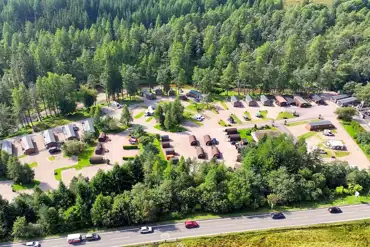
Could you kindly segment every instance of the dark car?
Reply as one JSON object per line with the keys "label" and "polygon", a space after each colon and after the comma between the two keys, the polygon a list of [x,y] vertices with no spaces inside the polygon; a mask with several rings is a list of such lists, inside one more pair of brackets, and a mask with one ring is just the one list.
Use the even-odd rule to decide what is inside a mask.
{"label": "dark car", "polygon": [[236,123],[235,122],[233,118],[231,117],[230,117],[227,119],[229,123],[230,122],[232,124]]}
{"label": "dark car", "polygon": [[271,216],[272,219],[285,219],[285,215],[283,213],[279,212],[274,212],[276,213],[272,213]]}
{"label": "dark car", "polygon": [[338,207],[329,207],[328,210],[330,213],[334,214],[338,213],[342,213],[342,210]]}
{"label": "dark car", "polygon": [[199,227],[198,223],[195,221],[186,221],[185,223],[185,227],[188,229],[192,228],[196,228]]}
{"label": "dark car", "polygon": [[74,131],[78,131],[79,129],[79,127],[75,124],[73,124],[72,127]]}
{"label": "dark car", "polygon": [[100,240],[100,236],[98,234],[94,233],[87,233],[85,237],[86,241],[95,241]]}
{"label": "dark car", "polygon": [[57,147],[53,147],[48,150],[49,154],[56,154],[61,152],[61,149]]}
{"label": "dark car", "polygon": [[248,116],[245,115],[243,116],[244,120],[249,121],[250,120]]}
{"label": "dark car", "polygon": [[212,138],[212,140],[211,140],[213,145],[218,145],[218,142],[216,138]]}

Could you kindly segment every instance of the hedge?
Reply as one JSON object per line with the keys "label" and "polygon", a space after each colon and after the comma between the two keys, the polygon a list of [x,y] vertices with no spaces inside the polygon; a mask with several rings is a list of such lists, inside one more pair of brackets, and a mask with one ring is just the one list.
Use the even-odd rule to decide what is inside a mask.
{"label": "hedge", "polygon": [[134,160],[135,157],[133,156],[123,156],[122,159],[125,160]]}
{"label": "hedge", "polygon": [[138,145],[124,145],[123,148],[125,150],[134,150],[139,149]]}

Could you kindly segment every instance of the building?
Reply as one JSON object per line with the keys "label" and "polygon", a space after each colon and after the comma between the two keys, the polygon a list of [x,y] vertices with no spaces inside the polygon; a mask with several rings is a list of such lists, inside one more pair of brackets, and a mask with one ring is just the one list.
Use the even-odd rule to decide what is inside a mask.
{"label": "building", "polygon": [[196,147],[197,158],[198,157],[200,159],[204,159],[206,156],[204,151],[202,147]]}
{"label": "building", "polygon": [[43,133],[44,143],[46,148],[48,149],[52,147],[54,147],[58,145],[58,142],[57,142],[54,134],[52,130],[50,129],[43,131]]}
{"label": "building", "polygon": [[220,159],[221,158],[221,154],[219,150],[216,146],[212,146],[212,154],[213,158]]}
{"label": "building", "polygon": [[285,99],[285,98],[280,95],[277,95],[276,94],[275,99],[276,104],[282,107],[284,107],[288,105],[286,100]]}
{"label": "building", "polygon": [[162,142],[162,148],[171,148],[171,146],[169,142]]}
{"label": "building", "polygon": [[339,100],[336,101],[337,105],[340,105],[338,106],[344,107],[352,105],[357,105],[361,102],[355,97],[351,97],[347,98]]}
{"label": "building", "polygon": [[336,127],[328,120],[321,120],[323,121],[311,122],[306,124],[306,129],[308,129],[310,131],[315,131],[327,129],[332,129]]}
{"label": "building", "polygon": [[32,139],[31,136],[27,135],[28,136],[23,136],[21,140],[21,142],[23,153],[28,155],[36,152],[36,148],[35,147]]}
{"label": "building", "polygon": [[245,101],[247,102],[248,106],[253,107],[258,106],[257,100],[256,102],[249,94],[247,96],[246,94]]}
{"label": "building", "polygon": [[228,139],[230,142],[234,142],[242,140],[241,139],[240,134],[233,134],[229,135]]}
{"label": "building", "polygon": [[251,133],[251,135],[253,138],[255,142],[259,142],[264,136],[268,136],[279,137],[281,134],[281,132],[273,130],[262,130],[260,131],[256,131]]}
{"label": "building", "polygon": [[82,124],[83,131],[86,132],[95,133],[95,130],[93,120],[94,119],[90,118],[88,119],[83,121]]}
{"label": "building", "polygon": [[161,139],[161,142],[166,142],[170,141],[170,139],[168,135],[162,135],[160,139]]}
{"label": "building", "polygon": [[105,142],[107,140],[107,136],[104,132],[100,132],[98,139],[98,142]]}
{"label": "building", "polygon": [[237,128],[227,128],[223,131],[226,132],[227,135],[236,134],[238,133]]}
{"label": "building", "polygon": [[343,142],[339,140],[328,140],[326,143],[327,147],[328,147],[334,150],[345,150],[346,148]]}
{"label": "building", "polygon": [[309,103],[304,99],[300,96],[294,96],[294,101],[297,106],[303,108],[309,107],[312,105]]}
{"label": "building", "polygon": [[295,105],[294,99],[291,97],[288,96],[284,97],[288,105]]}
{"label": "building", "polygon": [[76,139],[77,139],[77,135],[73,127],[73,125],[69,124],[64,126],[63,125],[62,129],[65,136],[65,139],[69,140]]}
{"label": "building", "polygon": [[102,143],[98,143],[95,149],[95,154],[97,155],[101,155],[105,153],[105,151],[104,147]]}
{"label": "building", "polygon": [[1,147],[2,151],[3,151],[9,154],[9,155],[13,155],[13,146],[12,142],[5,140],[2,143]]}
{"label": "building", "polygon": [[163,93],[162,89],[157,88],[156,90],[155,88],[155,94],[159,96],[162,96],[163,94]]}
{"label": "building", "polygon": [[204,98],[203,97],[201,93],[195,90],[191,90],[185,95],[188,97],[196,98],[200,100],[200,99]]}
{"label": "building", "polygon": [[349,98],[350,96],[345,94],[342,94],[333,96],[329,99],[332,99],[330,100],[336,103],[338,100],[343,100],[341,99]]}
{"label": "building", "polygon": [[208,135],[204,135],[204,141],[207,146],[212,146],[212,141],[210,136]]}
{"label": "building", "polygon": [[189,142],[191,146],[196,146],[197,144],[197,140],[195,136],[193,135],[189,135]]}
{"label": "building", "polygon": [[240,107],[244,106],[242,104],[236,96],[231,96],[230,100],[231,104],[235,107]]}
{"label": "building", "polygon": [[325,100],[321,97],[316,94],[315,94],[311,96],[312,101],[319,105],[321,104],[325,104]]}
{"label": "building", "polygon": [[146,90],[145,91],[144,89],[143,94],[148,100],[152,100],[156,99],[156,95]]}
{"label": "building", "polygon": [[164,151],[166,156],[169,155],[175,155],[176,154],[174,149],[172,148],[166,148]]}
{"label": "building", "polygon": [[267,96],[263,95],[261,95],[260,98],[260,100],[264,106],[271,106],[273,105],[273,101],[268,98]]}

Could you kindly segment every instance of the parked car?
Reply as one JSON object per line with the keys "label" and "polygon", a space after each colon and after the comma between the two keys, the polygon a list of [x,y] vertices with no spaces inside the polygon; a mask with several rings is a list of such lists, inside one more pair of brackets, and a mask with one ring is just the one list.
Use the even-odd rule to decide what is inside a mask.
{"label": "parked car", "polygon": [[245,115],[243,116],[244,120],[249,121],[250,120],[248,116]]}
{"label": "parked car", "polygon": [[276,213],[272,213],[271,216],[272,219],[285,219],[285,215],[283,213],[279,212],[274,212]]}
{"label": "parked car", "polygon": [[112,107],[119,109],[122,108],[122,105],[115,101],[112,101],[111,103]]}
{"label": "parked car", "polygon": [[202,121],[206,118],[202,115],[198,114],[199,115],[195,115],[194,118],[195,120],[200,121]]}
{"label": "parked car", "polygon": [[49,154],[56,154],[61,152],[61,149],[58,147],[53,147],[49,149],[48,150]]}
{"label": "parked car", "polygon": [[294,115],[292,116],[299,117],[299,115],[295,110],[292,114]]}
{"label": "parked car", "polygon": [[235,122],[235,121],[231,116],[227,119],[228,121],[229,122],[232,124],[236,123]]}
{"label": "parked car", "polygon": [[152,227],[145,226],[140,228],[140,233],[143,234],[152,233],[153,231]]}
{"label": "parked car", "polygon": [[334,134],[328,129],[324,129],[324,130],[323,134],[326,136],[334,136]]}
{"label": "parked car", "polygon": [[98,234],[94,233],[88,233],[87,235],[86,233],[85,239],[86,237],[86,241],[95,241],[100,240],[100,236]]}
{"label": "parked car", "polygon": [[195,221],[186,221],[185,223],[185,227],[188,229],[192,228],[196,228],[199,227],[198,223]]}
{"label": "parked car", "polygon": [[213,145],[218,145],[219,142],[218,142],[216,138],[212,138],[212,140],[211,140]]}
{"label": "parked car", "polygon": [[329,207],[328,210],[331,214],[342,213],[342,210],[338,207]]}
{"label": "parked car", "polygon": [[42,245],[37,241],[31,241],[33,242],[28,242],[23,245],[27,246],[35,247],[39,247]]}

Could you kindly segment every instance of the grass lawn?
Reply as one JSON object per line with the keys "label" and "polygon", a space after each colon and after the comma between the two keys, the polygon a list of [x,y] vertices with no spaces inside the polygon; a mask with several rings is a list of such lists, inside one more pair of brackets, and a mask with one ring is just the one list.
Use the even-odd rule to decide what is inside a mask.
{"label": "grass lawn", "polygon": [[298,135],[298,139],[304,139],[304,140],[309,138],[317,134],[317,132],[311,131],[308,132],[299,136]]}
{"label": "grass lawn", "polygon": [[122,99],[117,100],[118,103],[127,105],[127,106],[135,104],[143,103],[144,101],[140,99],[141,98],[137,96],[133,96],[132,98],[131,96],[131,100],[129,97],[126,97]]}
{"label": "grass lawn", "polygon": [[280,112],[277,117],[276,119],[278,120],[283,119],[288,119],[295,118],[295,117],[292,113],[288,112]]}
{"label": "grass lawn", "polygon": [[370,220],[355,221],[338,223],[314,225],[316,226],[279,228],[257,231],[251,231],[239,233],[223,234],[211,236],[183,239],[176,241],[165,242],[154,244],[147,244],[144,246],[153,247],[175,247],[179,246],[190,247],[232,247],[236,246],[251,247],[309,247],[363,247],[368,246],[370,239],[369,234],[370,228]]}
{"label": "grass lawn", "polygon": [[244,139],[244,138],[248,140],[249,143],[254,142],[254,140],[250,133],[251,133],[252,129],[248,128],[246,129],[239,129],[238,132],[239,133],[241,138]]}
{"label": "grass lawn", "polygon": [[299,121],[295,122],[287,123],[287,126],[296,126],[305,124],[311,122],[317,122],[322,120],[318,119],[313,119],[311,120]]}
{"label": "grass lawn", "polygon": [[260,115],[259,119],[266,120],[267,118],[268,111],[266,110],[261,110],[259,111]]}
{"label": "grass lawn", "polygon": [[53,161],[57,158],[54,156],[49,156],[48,159],[49,161]]}
{"label": "grass lawn", "polygon": [[237,124],[242,124],[242,122],[235,114],[231,114],[231,116]]}
{"label": "grass lawn", "polygon": [[251,119],[251,114],[247,111],[245,111],[244,114],[246,116],[251,120],[252,118]]}
{"label": "grass lawn", "polygon": [[358,123],[354,121],[350,122],[347,122],[341,121],[342,126],[344,127],[347,132],[354,140],[361,149],[365,155],[366,155],[368,159],[370,159],[370,155],[365,151],[365,147],[357,142],[355,138],[357,134],[358,134],[365,131],[365,129]]}
{"label": "grass lawn", "polygon": [[38,166],[38,163],[37,162],[33,162],[29,164],[30,168],[34,168]]}
{"label": "grass lawn", "polygon": [[156,137],[153,142],[153,143],[157,148],[159,150],[159,154],[158,155],[161,159],[166,160],[164,153],[162,149],[161,143]]}
{"label": "grass lawn", "polygon": [[149,122],[154,118],[151,116],[147,118],[146,121],[147,122]]}
{"label": "grass lawn", "polygon": [[338,158],[348,156],[350,153],[351,152],[345,151],[334,151],[335,156]]}
{"label": "grass lawn", "polygon": [[59,168],[54,170],[54,175],[56,180],[61,181],[61,174],[63,170],[71,169],[74,168],[77,170],[79,170],[83,168],[91,165],[89,160],[90,158],[93,154],[95,147],[91,146],[87,148],[86,149],[85,151],[78,155],[78,163],[75,165],[70,166],[66,167]]}
{"label": "grass lawn", "polygon": [[14,184],[12,185],[12,189],[15,191],[19,191],[23,190],[32,189],[36,187],[40,184],[40,181],[36,180],[34,180],[33,183],[21,185],[19,184]]}
{"label": "grass lawn", "polygon": [[164,129],[159,125],[161,124],[157,124],[153,127],[159,130],[165,131],[173,133],[178,132],[183,132],[188,130],[186,128],[182,126],[178,126],[175,128],[170,130]]}
{"label": "grass lawn", "polygon": [[194,114],[193,112],[185,111],[184,114],[183,114],[186,121],[190,121],[194,123],[198,126],[203,126],[203,123],[200,121],[195,120],[194,118]]}
{"label": "grass lawn", "polygon": [[220,101],[220,103],[225,110],[228,110],[229,109],[225,102],[224,101]]}
{"label": "grass lawn", "polygon": [[143,117],[143,116],[145,113],[145,111],[143,111],[134,116],[135,119],[139,119],[139,118]]}
{"label": "grass lawn", "polygon": [[219,119],[218,124],[223,127],[227,127],[229,125],[227,124],[226,124],[224,120],[220,120]]}

